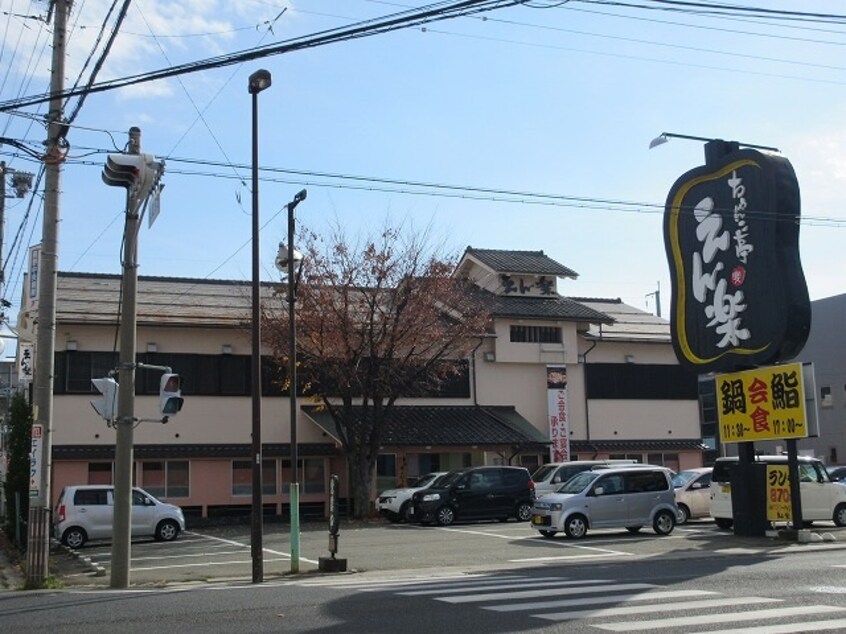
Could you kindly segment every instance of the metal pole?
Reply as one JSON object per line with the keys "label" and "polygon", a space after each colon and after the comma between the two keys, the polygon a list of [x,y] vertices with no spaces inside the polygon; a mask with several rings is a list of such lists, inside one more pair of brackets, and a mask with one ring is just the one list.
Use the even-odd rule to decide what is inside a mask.
{"label": "metal pole", "polygon": [[[137,187],[127,189],[127,208],[124,234],[123,301],[121,310],[117,416],[116,424],[115,471],[112,550],[110,584],[112,588],[128,588],[130,576],[132,491],[134,460],[134,402],[136,335],[137,273],[137,238],[140,225],[139,208],[141,200],[137,195]],[[140,154],[140,128],[132,127],[129,132],[129,154]]]}
{"label": "metal pole", "polygon": [[251,536],[252,582],[259,583],[263,581],[263,544],[262,470],[261,413],[261,329],[260,325],[259,212],[258,151],[258,93],[268,87],[271,81],[270,73],[265,70],[258,70],[249,77],[248,89],[252,97],[252,347],[251,370],[252,405],[252,483]]}
{"label": "metal pole", "polygon": [[293,574],[299,572],[299,554],[300,547],[298,453],[297,426],[297,385],[296,362],[295,296],[294,249],[293,243],[295,230],[295,218],[294,214],[296,203],[292,202],[287,205],[288,215],[288,232],[287,237],[288,259],[288,302],[289,324],[289,382],[291,466],[292,470],[292,481],[290,487],[290,519],[291,523],[290,532],[291,563],[290,569]]}
{"label": "metal pole", "polygon": [[[5,299],[3,292],[3,287],[5,280],[3,269],[2,253],[4,238],[5,214],[6,182],[7,171],[5,161],[0,161],[0,299]],[[0,309],[0,313],[4,312]]]}
{"label": "metal pole", "polygon": [[54,0],[54,27],[51,74],[51,94],[48,117],[49,122],[45,158],[45,183],[42,244],[39,267],[38,312],[33,396],[34,424],[43,428],[42,453],[40,459],[39,490],[31,492],[28,530],[29,537],[27,551],[27,587],[41,586],[49,574],[49,536],[51,499],[52,423],[55,337],[56,329],[56,306],[58,247],[58,229],[60,220],[59,193],[61,189],[61,164],[64,158],[59,147],[66,130],[63,124],[63,108],[61,94],[64,88],[66,29],[70,0]]}

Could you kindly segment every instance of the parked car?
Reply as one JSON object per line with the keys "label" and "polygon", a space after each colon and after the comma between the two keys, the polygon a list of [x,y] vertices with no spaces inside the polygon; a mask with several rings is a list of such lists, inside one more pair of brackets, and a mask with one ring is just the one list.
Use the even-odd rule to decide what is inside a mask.
{"label": "parked car", "polygon": [[411,505],[411,499],[414,492],[428,488],[436,484],[438,480],[449,472],[433,472],[420,477],[413,487],[386,490],[380,493],[375,505],[378,512],[392,522],[407,521]]}
{"label": "parked car", "polygon": [[518,521],[529,521],[535,496],[533,483],[527,468],[512,466],[488,466],[470,468],[452,472],[435,486],[414,493],[412,497],[412,519],[425,525],[434,522],[442,526],[447,526],[458,520],[497,519],[505,522],[511,517],[516,517]]}
{"label": "parked car", "polygon": [[[832,521],[838,526],[846,526],[846,486],[832,481],[826,468],[819,459],[798,455],[802,518],[804,522],[821,521]],[[717,458],[713,469],[710,490],[711,497],[710,512],[719,528],[728,529],[733,526],[733,515],[731,495],[730,466],[738,462],[737,457]],[[774,455],[772,456],[757,456],[754,461],[769,464],[787,465],[787,455]]]}
{"label": "parked car", "polygon": [[589,529],[600,528],[626,528],[629,532],[636,533],[645,525],[651,525],[657,535],[669,535],[675,527],[677,511],[670,471],[662,466],[644,467],[638,465],[597,470],[587,470],[573,476],[555,492],[540,497],[535,501],[531,521],[532,527],[549,539],[562,530],[568,538],[583,538]]}
{"label": "parked car", "polygon": [[632,459],[607,459],[605,460],[588,460],[547,463],[540,466],[532,473],[532,479],[535,484],[536,496],[540,496],[554,491],[562,484],[578,473],[600,466],[611,466],[637,463]]}
{"label": "parked car", "polygon": [[[81,548],[88,540],[112,538],[113,529],[114,497],[114,487],[102,485],[65,486],[59,497],[54,515],[54,537],[71,548]],[[184,513],[180,507],[160,501],[147,492],[139,488],[132,488],[131,533],[133,537],[152,536],[161,541],[173,541],[185,528]]]}
{"label": "parked car", "polygon": [[830,477],[832,481],[836,482],[840,482],[846,484],[846,466],[828,466],[827,468]]}
{"label": "parked car", "polygon": [[710,516],[710,487],[712,467],[703,467],[684,470],[672,476],[672,480],[675,491],[675,498],[678,509],[677,524],[685,524],[691,519],[696,519]]}

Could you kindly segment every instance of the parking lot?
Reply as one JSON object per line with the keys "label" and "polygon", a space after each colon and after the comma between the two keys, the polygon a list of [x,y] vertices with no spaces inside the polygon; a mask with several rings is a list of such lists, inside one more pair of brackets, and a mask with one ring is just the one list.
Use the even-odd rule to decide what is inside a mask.
{"label": "parking lot", "polygon": [[[694,557],[716,552],[743,549],[777,550],[801,545],[770,537],[742,538],[716,528],[712,521],[694,521],[676,528],[670,536],[658,537],[651,530],[632,535],[624,530],[596,530],[579,540],[569,540],[562,535],[552,539],[544,539],[525,522],[487,522],[440,527],[423,527],[411,524],[388,524],[377,520],[370,523],[342,523],[337,557],[346,558],[349,571],[410,571],[430,568],[466,570],[510,568],[574,562],[620,560],[649,557]],[[252,571],[249,525],[188,530],[174,542],[158,542],[146,539],[132,542],[130,577],[132,585],[147,585],[224,580],[250,580]],[[57,546],[54,556],[59,579],[67,586],[109,584],[111,545],[106,542],[91,542],[72,556]],[[263,533],[263,570],[265,580],[286,576],[291,572],[289,527],[284,524],[266,524]],[[328,527],[316,524],[302,526],[299,573],[317,572],[319,557],[328,557]],[[846,529],[837,528],[831,522],[813,525],[821,547],[846,546]],[[829,535],[837,541],[822,542],[822,535]]]}

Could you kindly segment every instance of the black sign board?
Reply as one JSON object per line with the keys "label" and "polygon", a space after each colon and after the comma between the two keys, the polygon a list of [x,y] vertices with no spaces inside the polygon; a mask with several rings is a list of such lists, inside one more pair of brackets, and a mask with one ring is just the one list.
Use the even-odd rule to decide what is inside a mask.
{"label": "black sign board", "polygon": [[664,215],[664,236],[672,283],[671,329],[674,348],[679,362],[699,373],[732,371],[793,358],[804,346],[810,327],[810,302],[799,255],[800,194],[797,180],[790,162],[781,155],[738,148],[736,144],[713,141],[726,151],[719,153],[706,146],[707,163],[680,176],[669,192]]}

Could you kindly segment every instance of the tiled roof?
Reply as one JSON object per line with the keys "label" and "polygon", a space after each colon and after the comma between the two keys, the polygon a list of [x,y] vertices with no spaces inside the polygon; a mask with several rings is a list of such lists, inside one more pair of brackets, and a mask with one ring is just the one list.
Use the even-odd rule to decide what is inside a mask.
{"label": "tiled roof", "polygon": [[658,439],[654,440],[644,439],[634,439],[630,440],[603,440],[581,441],[571,441],[570,446],[571,452],[616,452],[623,453],[629,451],[656,451],[703,450],[707,447],[698,439]]}
{"label": "tiled roof", "polygon": [[546,319],[561,319],[606,324],[614,324],[614,319],[607,314],[572,299],[558,296],[545,298],[516,296],[494,296],[491,310],[495,316]]}
{"label": "tiled roof", "polygon": [[[204,326],[235,326],[249,322],[251,315],[251,282],[139,276],[137,287],[137,324],[177,325],[186,324]],[[57,321],[61,323],[116,323],[119,319],[121,295],[120,291],[121,275],[58,272],[57,284]],[[261,284],[261,295],[269,300],[280,285]]]}
{"label": "tiled roof", "polygon": [[585,337],[606,341],[649,342],[669,343],[671,340],[670,325],[669,321],[645,311],[626,304],[619,299],[608,299],[571,297],[569,299],[593,310],[600,311],[610,317],[614,321],[599,324],[592,323]]}
{"label": "tiled roof", "polygon": [[[394,446],[461,446],[470,445],[487,446],[525,446],[535,445],[539,448],[549,444],[549,440],[528,421],[518,414],[513,406],[395,406],[389,416],[380,445]],[[319,406],[303,406],[302,410],[331,436],[338,438],[337,426],[329,411]],[[360,414],[364,409],[356,406],[355,411]]]}
{"label": "tiled roof", "polygon": [[[251,444],[200,444],[134,445],[134,459],[154,459],[177,458],[189,459],[198,458],[249,458],[252,452]],[[53,444],[51,453],[54,460],[113,460],[115,455],[115,445],[59,445]],[[338,449],[332,443],[297,443],[298,455],[308,457],[331,456],[338,454]],[[290,445],[278,443],[263,443],[262,452],[265,457],[290,457]]]}
{"label": "tiled roof", "polygon": [[561,277],[577,278],[579,274],[545,255],[543,251],[498,250],[490,249],[476,249],[468,246],[464,255],[471,255],[498,273],[549,275]]}

